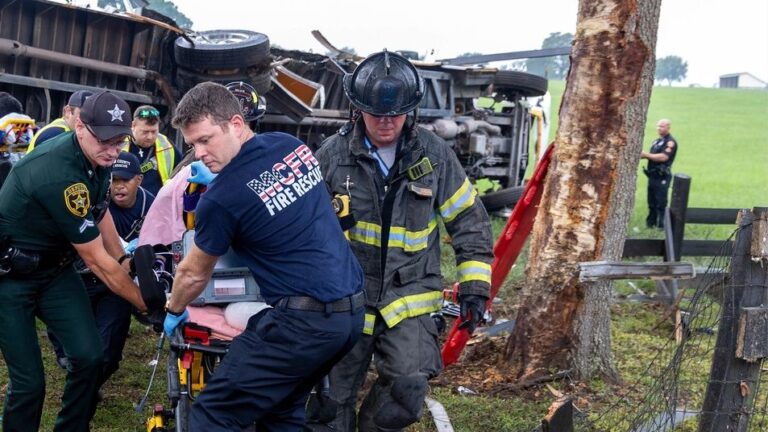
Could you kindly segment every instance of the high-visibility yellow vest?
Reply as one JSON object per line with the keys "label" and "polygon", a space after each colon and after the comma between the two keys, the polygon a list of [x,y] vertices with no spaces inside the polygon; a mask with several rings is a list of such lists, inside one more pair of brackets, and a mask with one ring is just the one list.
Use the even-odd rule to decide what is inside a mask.
{"label": "high-visibility yellow vest", "polygon": [[62,133],[65,133],[71,131],[70,127],[64,119],[65,118],[57,118],[44,127],[39,130],[33,137],[30,142],[27,148],[27,153],[30,153],[34,149],[37,142],[38,137],[45,131],[51,128],[59,128],[63,130]]}
{"label": "high-visibility yellow vest", "polygon": [[[163,185],[168,181],[175,164],[175,153],[173,145],[167,137],[163,134],[159,134],[155,141],[155,154],[158,166],[157,169]],[[128,138],[125,145],[122,150],[128,152],[130,147],[130,138]]]}

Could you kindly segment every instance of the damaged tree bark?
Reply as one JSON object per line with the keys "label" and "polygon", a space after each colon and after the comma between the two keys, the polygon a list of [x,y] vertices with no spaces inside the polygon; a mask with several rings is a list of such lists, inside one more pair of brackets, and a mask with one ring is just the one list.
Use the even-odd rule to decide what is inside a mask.
{"label": "damaged tree bark", "polygon": [[633,207],[637,168],[655,68],[655,46],[661,0],[628,1],[618,0],[580,0],[576,36],[571,53],[571,66],[561,107],[553,164],[548,175],[532,236],[525,286],[515,328],[507,343],[505,354],[515,378],[528,379],[551,370],[572,369],[578,377],[586,379],[599,374],[612,381],[619,380],[612,361],[610,337],[610,282],[579,283],[579,261],[620,261],[628,223]]}

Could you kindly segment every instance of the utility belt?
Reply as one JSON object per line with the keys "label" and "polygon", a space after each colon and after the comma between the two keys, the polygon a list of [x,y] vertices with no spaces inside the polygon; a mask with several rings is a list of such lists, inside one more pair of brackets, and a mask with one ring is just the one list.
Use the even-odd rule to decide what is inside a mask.
{"label": "utility belt", "polygon": [[305,296],[290,296],[281,298],[273,307],[278,308],[329,313],[355,311],[363,307],[365,303],[365,297],[363,291],[329,303],[323,303],[311,297]]}
{"label": "utility belt", "polygon": [[657,166],[650,168],[644,168],[643,171],[648,178],[658,178],[663,179],[671,177],[671,167],[664,165]]}
{"label": "utility belt", "polygon": [[11,246],[3,247],[5,251],[0,258],[0,276],[9,274],[13,276],[24,275],[29,275],[40,270],[60,270],[73,263],[76,257],[75,251],[65,252],[55,252],[26,250]]}

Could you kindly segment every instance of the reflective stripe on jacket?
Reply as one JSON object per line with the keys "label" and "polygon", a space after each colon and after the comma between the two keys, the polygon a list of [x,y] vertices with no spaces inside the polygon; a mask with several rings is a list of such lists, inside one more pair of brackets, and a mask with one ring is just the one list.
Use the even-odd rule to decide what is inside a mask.
{"label": "reflective stripe on jacket", "polygon": [[[154,143],[155,147],[155,155],[157,163],[157,170],[163,185],[167,182],[170,177],[175,165],[175,153],[173,145],[167,137],[163,134],[159,134]],[[122,151],[129,151],[131,142],[133,142],[131,138],[128,138],[125,145],[122,149]]]}
{"label": "reflective stripe on jacket", "polygon": [[[490,295],[490,264],[492,260],[492,234],[488,216],[452,149],[441,139],[432,133],[418,127],[406,136],[388,178],[384,179],[363,141],[365,128],[361,118],[351,132],[345,135],[337,134],[327,139],[316,153],[324,178],[333,194],[350,194],[350,210],[357,223],[348,231],[350,243],[365,273],[367,305],[377,309],[390,328],[404,319],[440,310],[442,305],[442,287],[438,219],[442,220],[451,239],[451,244],[456,254],[457,274],[463,294]],[[364,330],[373,331],[374,319],[373,315],[366,317]],[[424,158],[428,159],[431,170],[425,168]],[[391,216],[386,214],[385,207],[391,209]]]}

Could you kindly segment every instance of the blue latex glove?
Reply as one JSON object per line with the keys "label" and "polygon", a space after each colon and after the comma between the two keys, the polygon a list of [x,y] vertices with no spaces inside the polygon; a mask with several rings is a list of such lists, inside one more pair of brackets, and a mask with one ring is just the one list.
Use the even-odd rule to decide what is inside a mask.
{"label": "blue latex glove", "polygon": [[185,322],[189,320],[189,314],[186,308],[181,315],[175,315],[171,313],[167,313],[163,325],[164,331],[168,337],[171,337],[173,332],[180,324]]}
{"label": "blue latex glove", "polygon": [[191,176],[186,180],[191,183],[195,183],[203,185],[207,185],[218,175],[211,172],[207,166],[201,161],[196,161],[190,164],[191,170]]}
{"label": "blue latex glove", "polygon": [[137,247],[138,243],[138,238],[132,240],[124,246],[124,252],[127,254],[133,254]]}

